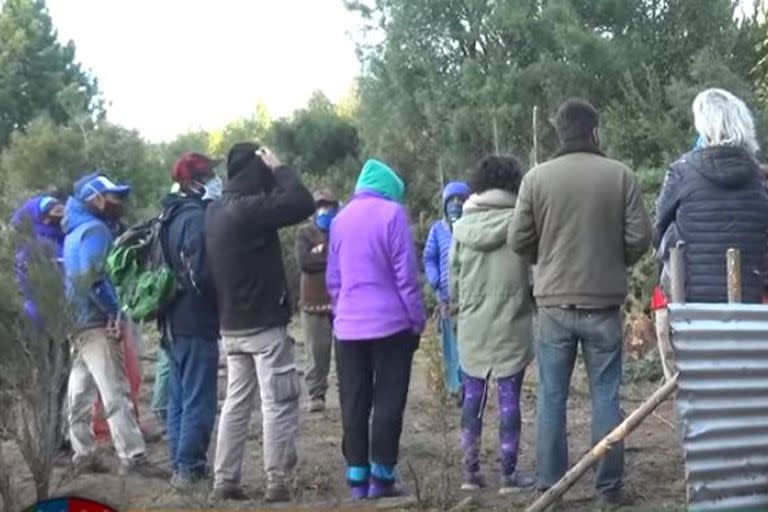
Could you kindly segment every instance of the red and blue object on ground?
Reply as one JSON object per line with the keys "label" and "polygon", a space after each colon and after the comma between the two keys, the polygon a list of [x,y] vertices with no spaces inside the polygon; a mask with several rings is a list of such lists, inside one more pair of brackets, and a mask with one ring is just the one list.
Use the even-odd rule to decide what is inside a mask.
{"label": "red and blue object on ground", "polygon": [[76,498],[58,498],[40,502],[25,509],[24,512],[117,512],[113,508],[91,500]]}

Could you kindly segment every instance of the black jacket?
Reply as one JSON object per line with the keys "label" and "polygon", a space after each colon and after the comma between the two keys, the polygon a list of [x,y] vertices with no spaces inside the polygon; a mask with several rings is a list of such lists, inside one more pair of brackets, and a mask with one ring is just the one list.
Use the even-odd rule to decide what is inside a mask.
{"label": "black jacket", "polygon": [[196,198],[170,195],[163,200],[163,210],[173,212],[162,232],[162,242],[167,261],[174,271],[181,289],[166,313],[160,321],[161,331],[164,335],[194,337],[214,342],[218,339],[219,327],[215,292],[206,259],[204,229],[206,204]]}
{"label": "black jacket", "polygon": [[251,191],[248,176],[241,174],[230,180],[221,199],[213,202],[206,210],[206,247],[217,293],[222,334],[288,325],[293,311],[283,264],[278,229],[302,222],[314,212],[314,204],[310,192],[304,187],[295,171],[287,167],[281,167],[274,172],[275,183],[266,191]]}
{"label": "black jacket", "polygon": [[[757,162],[748,152],[740,148],[720,146],[689,152],[673,164],[667,173],[657,205],[656,225],[654,232],[654,245],[657,249],[663,237],[668,247],[673,247],[677,240],[669,240],[670,234],[686,243],[686,302],[727,303],[726,251],[732,247],[741,250],[743,299],[747,303],[760,303],[762,294],[762,283],[768,238],[768,197],[762,185]],[[672,225],[678,233],[666,233]]]}

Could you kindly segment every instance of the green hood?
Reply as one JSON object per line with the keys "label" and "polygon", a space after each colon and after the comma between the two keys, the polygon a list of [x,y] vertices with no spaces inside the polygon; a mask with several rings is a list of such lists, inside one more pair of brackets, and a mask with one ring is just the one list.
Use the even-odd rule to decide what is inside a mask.
{"label": "green hood", "polygon": [[401,178],[387,165],[375,159],[369,159],[365,164],[362,169],[356,185],[356,192],[363,190],[371,190],[397,202],[403,202],[405,193],[405,185]]}
{"label": "green hood", "polygon": [[512,220],[516,198],[513,194],[499,190],[490,190],[482,194],[470,196],[464,207],[465,215],[454,224],[453,235],[459,242],[477,251],[490,252],[498,249],[506,244],[509,225]]}

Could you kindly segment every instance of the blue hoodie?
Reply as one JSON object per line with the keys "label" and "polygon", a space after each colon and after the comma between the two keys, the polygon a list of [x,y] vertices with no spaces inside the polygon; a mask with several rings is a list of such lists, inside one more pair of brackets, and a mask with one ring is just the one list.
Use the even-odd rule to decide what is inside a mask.
{"label": "blue hoodie", "polygon": [[[451,228],[447,219],[442,219],[432,224],[424,249],[423,260],[428,283],[437,293],[439,301],[446,304],[450,302],[450,290],[449,275],[450,271],[449,256],[452,238]],[[470,194],[470,188],[463,182],[451,182],[446,185],[442,194],[443,215],[445,215],[445,208],[450,199],[457,196],[466,199]]]}
{"label": "blue hoodie", "polygon": [[65,236],[63,254],[67,295],[73,306],[76,317],[76,325],[80,330],[105,326],[109,318],[116,316],[120,309],[115,289],[105,272],[106,259],[114,239],[114,235],[104,220],[92,213],[85,203],[71,196],[66,203],[63,225]]}

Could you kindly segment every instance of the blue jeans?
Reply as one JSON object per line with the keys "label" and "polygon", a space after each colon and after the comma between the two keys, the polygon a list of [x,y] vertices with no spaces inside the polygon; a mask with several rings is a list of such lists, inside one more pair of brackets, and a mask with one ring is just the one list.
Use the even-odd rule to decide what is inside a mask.
{"label": "blue jeans", "polygon": [[[568,467],[568,449],[566,423],[567,400],[579,342],[581,344],[588,377],[592,408],[592,441],[594,445],[621,423],[620,388],[622,373],[623,330],[620,311],[616,310],[583,310],[552,308],[540,308],[536,320],[536,347],[539,373],[537,439],[538,488],[543,489],[551,487],[565,474]],[[620,442],[598,464],[596,474],[596,488],[600,493],[621,489],[624,466],[624,447]]]}
{"label": "blue jeans", "polygon": [[171,466],[173,471],[192,477],[202,477],[208,472],[207,455],[217,411],[217,386],[219,349],[217,340],[177,336],[168,344],[167,353],[170,364],[170,370],[168,418],[168,434]]}
{"label": "blue jeans", "polygon": [[447,392],[454,394],[459,393],[461,389],[461,372],[459,364],[458,348],[457,341],[455,320],[451,317],[441,317],[441,336],[444,382],[445,387]]}

